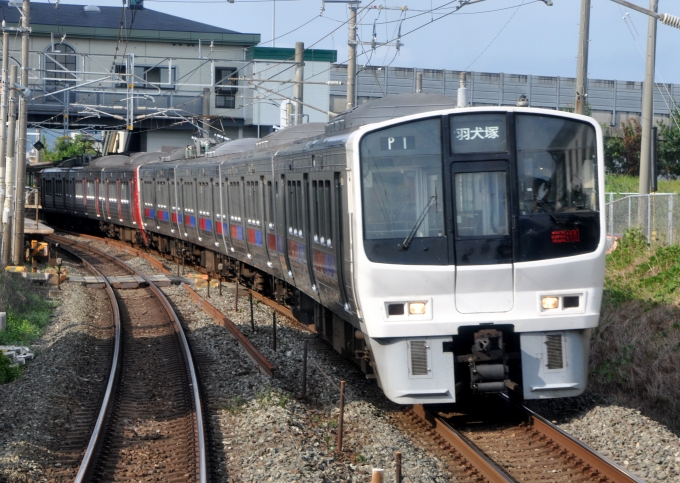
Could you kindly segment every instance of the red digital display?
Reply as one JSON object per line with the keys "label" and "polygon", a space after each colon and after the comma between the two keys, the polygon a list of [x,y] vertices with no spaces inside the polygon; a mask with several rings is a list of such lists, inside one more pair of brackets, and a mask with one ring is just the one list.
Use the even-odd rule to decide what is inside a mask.
{"label": "red digital display", "polygon": [[552,243],[569,243],[580,242],[580,229],[574,229],[572,230],[567,230],[551,231],[551,237]]}

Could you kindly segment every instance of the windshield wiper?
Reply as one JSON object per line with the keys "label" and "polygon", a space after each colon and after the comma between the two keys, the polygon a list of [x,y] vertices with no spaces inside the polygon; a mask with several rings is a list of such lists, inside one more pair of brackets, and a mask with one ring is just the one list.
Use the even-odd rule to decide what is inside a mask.
{"label": "windshield wiper", "polygon": [[419,217],[416,222],[412,229],[408,235],[404,240],[401,245],[399,245],[400,250],[407,250],[409,247],[417,231],[423,222],[430,208],[435,204],[436,200],[436,196],[432,196]]}
{"label": "windshield wiper", "polygon": [[542,200],[537,198],[536,200],[537,204],[539,204],[546,214],[547,214],[553,219],[556,224],[564,224],[563,220],[558,219],[554,211],[552,211],[548,205]]}

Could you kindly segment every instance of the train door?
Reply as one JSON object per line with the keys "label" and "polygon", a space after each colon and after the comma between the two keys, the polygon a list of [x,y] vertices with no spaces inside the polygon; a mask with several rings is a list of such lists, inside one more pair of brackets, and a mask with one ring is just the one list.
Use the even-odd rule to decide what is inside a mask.
{"label": "train door", "polygon": [[109,197],[110,199],[109,192],[109,180],[107,179],[103,181],[105,185],[104,193],[104,205],[106,217],[107,219],[111,219],[110,214]]}
{"label": "train door", "polygon": [[244,179],[245,194],[246,222],[246,240],[249,252],[254,259],[261,264],[266,263],[266,252],[264,248],[264,241],[262,209],[261,180],[255,179]]}
{"label": "train door", "polygon": [[99,194],[99,178],[95,178],[95,196],[96,216],[99,217],[101,216],[101,202]]}
{"label": "train door", "polygon": [[218,236],[221,236],[226,251],[228,252],[232,246],[230,235],[230,228],[229,215],[230,211],[229,206],[228,179],[222,176],[221,165],[219,166],[219,196],[220,206],[218,218],[215,229]]}
{"label": "train door", "polygon": [[511,310],[514,302],[513,287],[513,251],[511,227],[511,193],[508,160],[480,162],[454,162],[451,166],[454,217],[456,274],[455,291],[456,308],[460,313],[505,312]]}
{"label": "train door", "polygon": [[306,174],[295,174],[286,176],[286,186],[285,191],[287,212],[286,217],[286,250],[287,260],[298,288],[309,288],[316,290],[312,285],[311,276],[311,270],[308,260],[309,239],[308,222],[308,201],[306,195],[308,191]]}
{"label": "train door", "polygon": [[[171,182],[170,189],[171,220],[171,222],[177,229],[180,238],[183,236],[184,230],[182,226],[183,218],[181,208],[181,198],[182,194],[181,185],[181,180],[177,178],[176,168],[174,168],[174,177]],[[174,227],[170,231],[174,233]]]}
{"label": "train door", "polygon": [[198,216],[199,240],[205,243],[209,242],[214,244],[213,221],[213,217],[215,210],[213,206],[212,185],[212,179],[206,180],[205,179],[197,182],[198,195],[198,207],[197,205]]}
{"label": "train door", "polygon": [[320,296],[326,306],[335,306],[336,310],[341,310],[345,307],[344,287],[341,276],[342,264],[340,225],[340,189],[338,173],[315,173],[310,175],[310,238],[312,275]]}
{"label": "train door", "polygon": [[[170,225],[170,214],[168,206],[169,204],[169,184],[165,178],[161,179],[157,177],[155,180],[156,202],[156,214],[157,224],[159,228],[161,227],[167,229]],[[157,172],[157,176],[163,176],[163,172]]]}
{"label": "train door", "polygon": [[278,245],[276,227],[276,221],[274,209],[274,198],[275,194],[273,182],[262,177],[262,188],[264,212],[263,229],[265,237],[265,244],[270,268],[280,269],[278,250]]}
{"label": "train door", "polygon": [[228,179],[228,186],[229,228],[232,247],[232,251],[236,252],[244,256],[247,256],[247,248],[245,244],[245,236],[243,224],[244,211],[243,208],[243,195],[242,178],[232,177]]}
{"label": "train door", "polygon": [[121,190],[121,180],[117,178],[116,183],[117,214],[119,222],[123,221],[122,207]]}

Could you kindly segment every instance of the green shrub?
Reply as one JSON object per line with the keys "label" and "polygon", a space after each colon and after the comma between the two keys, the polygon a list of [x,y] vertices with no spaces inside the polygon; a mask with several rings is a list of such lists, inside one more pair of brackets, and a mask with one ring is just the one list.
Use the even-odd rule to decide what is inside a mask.
{"label": "green shrub", "polygon": [[13,381],[19,378],[22,372],[22,368],[18,366],[10,366],[11,362],[9,358],[4,355],[5,354],[0,353],[0,384],[8,383]]}

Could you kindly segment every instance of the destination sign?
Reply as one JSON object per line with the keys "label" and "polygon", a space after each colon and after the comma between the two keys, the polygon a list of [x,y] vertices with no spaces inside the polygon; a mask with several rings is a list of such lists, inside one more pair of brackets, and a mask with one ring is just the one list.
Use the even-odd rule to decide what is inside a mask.
{"label": "destination sign", "polygon": [[451,116],[451,145],[452,153],[456,154],[477,153],[502,152],[507,151],[506,140],[506,115],[498,113],[484,113],[482,114],[473,114],[455,115]]}
{"label": "destination sign", "polygon": [[415,136],[392,136],[388,137],[380,137],[380,151],[387,151],[412,150],[416,149],[416,140]]}

